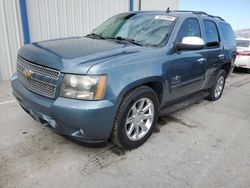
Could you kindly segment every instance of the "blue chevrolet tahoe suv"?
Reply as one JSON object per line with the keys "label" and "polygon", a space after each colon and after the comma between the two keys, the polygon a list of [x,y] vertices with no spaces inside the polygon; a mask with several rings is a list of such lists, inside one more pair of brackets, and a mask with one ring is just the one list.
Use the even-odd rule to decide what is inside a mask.
{"label": "blue chevrolet tahoe suv", "polygon": [[167,114],[184,106],[190,101],[194,101],[199,98],[205,98],[214,101],[221,97],[227,76],[232,70],[236,54],[236,47],[233,32],[230,25],[221,18],[197,11],[169,11],[132,12],[119,14],[109,19],[84,37],[78,37],[64,38],[33,43],[23,46],[19,51],[17,59],[17,72],[13,76],[11,81],[14,95],[19,102],[22,108],[34,118],[58,133],[86,143],[104,143],[111,139],[115,145],[127,149],[133,149],[143,144],[153,132],[159,116]]}

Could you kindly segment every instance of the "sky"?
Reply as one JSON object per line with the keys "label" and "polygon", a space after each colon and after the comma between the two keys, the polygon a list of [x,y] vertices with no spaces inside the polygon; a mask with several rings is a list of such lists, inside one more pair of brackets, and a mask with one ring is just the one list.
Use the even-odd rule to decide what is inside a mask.
{"label": "sky", "polygon": [[207,12],[207,13],[215,16],[219,16],[226,20],[227,22],[231,24],[233,30],[244,29],[250,29],[250,0],[179,0],[179,9],[182,10],[195,10]]}

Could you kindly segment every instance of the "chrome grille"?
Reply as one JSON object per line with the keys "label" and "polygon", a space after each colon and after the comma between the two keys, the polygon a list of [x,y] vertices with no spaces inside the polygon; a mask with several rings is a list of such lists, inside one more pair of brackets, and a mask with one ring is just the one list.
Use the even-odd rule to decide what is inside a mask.
{"label": "chrome grille", "polygon": [[18,77],[20,82],[28,89],[38,94],[45,96],[45,97],[54,98],[56,90],[56,85],[55,85],[41,81],[42,80],[33,79],[35,78],[26,79],[20,71],[18,71]]}
{"label": "chrome grille", "polygon": [[31,63],[24,59],[19,56],[18,56],[17,60],[18,64],[24,68],[26,68],[33,71],[34,72],[43,76],[53,79],[58,80],[60,73],[59,71],[45,67],[34,64]]}
{"label": "chrome grille", "polygon": [[[20,57],[18,57],[17,64],[17,71],[19,80],[23,86],[27,88],[29,90],[40,95],[50,98],[54,98],[56,93],[57,85],[53,83],[59,78],[60,72],[55,70],[33,64],[27,61]],[[24,77],[24,71],[27,70],[31,71],[33,75],[29,78]]]}

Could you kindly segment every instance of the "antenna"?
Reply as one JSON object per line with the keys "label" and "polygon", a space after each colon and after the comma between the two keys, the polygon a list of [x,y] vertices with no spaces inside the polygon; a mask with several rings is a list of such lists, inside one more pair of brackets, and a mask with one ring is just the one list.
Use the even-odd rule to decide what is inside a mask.
{"label": "antenna", "polygon": [[170,7],[168,7],[166,11],[166,13],[170,13],[171,11],[170,12]]}

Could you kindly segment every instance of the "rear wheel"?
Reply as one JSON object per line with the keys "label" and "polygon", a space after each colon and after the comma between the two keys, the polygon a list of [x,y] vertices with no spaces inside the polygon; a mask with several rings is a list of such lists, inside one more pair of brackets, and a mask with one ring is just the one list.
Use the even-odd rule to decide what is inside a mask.
{"label": "rear wheel", "polygon": [[220,70],[219,74],[218,75],[214,85],[210,90],[209,96],[207,97],[209,101],[214,101],[218,100],[221,96],[223,92],[225,84],[226,78],[226,74],[224,70]]}
{"label": "rear wheel", "polygon": [[111,138],[114,144],[122,148],[129,149],[133,149],[138,147],[144,143],[149,137],[152,133],[154,129],[157,122],[159,112],[158,111],[159,105],[158,98],[154,90],[149,87],[145,86],[140,86],[142,87],[137,88],[125,96],[120,106],[115,120]]}

